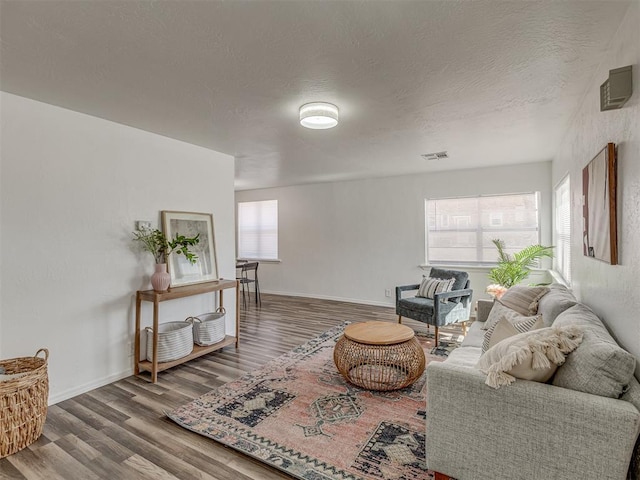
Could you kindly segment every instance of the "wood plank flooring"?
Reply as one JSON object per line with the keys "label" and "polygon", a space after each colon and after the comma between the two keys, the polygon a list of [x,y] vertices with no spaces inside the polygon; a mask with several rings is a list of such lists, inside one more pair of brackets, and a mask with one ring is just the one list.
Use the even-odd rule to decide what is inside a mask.
{"label": "wood plank flooring", "polygon": [[[157,384],[149,383],[149,373],[133,376],[50,406],[43,436],[29,447],[0,461],[0,479],[90,480],[95,479],[121,480],[126,479],[271,480],[291,477],[211,440],[181,428],[166,418],[164,413],[252,370],[322,332],[345,321],[356,322],[374,320],[396,322],[397,318],[392,308],[296,297],[262,295],[262,308],[249,301],[246,309],[241,309],[240,346],[238,350],[231,346],[160,373]],[[418,331],[425,331],[425,325],[409,320],[402,321]]]}

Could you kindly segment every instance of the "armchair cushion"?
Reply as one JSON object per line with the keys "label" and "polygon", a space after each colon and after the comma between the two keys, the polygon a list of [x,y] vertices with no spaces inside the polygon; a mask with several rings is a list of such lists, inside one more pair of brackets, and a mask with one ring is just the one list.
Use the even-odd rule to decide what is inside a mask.
{"label": "armchair cushion", "polygon": [[[409,298],[401,299],[399,302],[399,308],[409,310],[418,313],[424,314],[428,316],[434,316],[434,299],[419,297],[411,297]],[[439,307],[439,311],[445,315],[455,308],[456,304],[452,302],[444,302]]]}
{"label": "armchair cushion", "polygon": [[[451,291],[460,290],[467,288],[469,282],[468,273],[463,271],[451,270],[442,269],[433,267],[429,272],[429,276],[433,278],[444,279],[455,279]],[[450,297],[449,301],[457,303],[461,301],[461,297]]]}
{"label": "armchair cushion", "polygon": [[451,290],[460,290],[465,288],[468,278],[468,274],[467,272],[452,270],[447,270],[433,267],[430,271],[429,276],[433,278],[444,279],[455,279]]}

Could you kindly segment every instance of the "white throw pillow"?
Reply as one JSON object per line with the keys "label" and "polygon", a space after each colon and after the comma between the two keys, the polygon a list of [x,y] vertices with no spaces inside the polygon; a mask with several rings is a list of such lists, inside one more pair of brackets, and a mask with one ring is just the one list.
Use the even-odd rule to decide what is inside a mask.
{"label": "white throw pillow", "polygon": [[416,296],[425,298],[434,299],[436,293],[448,292],[451,291],[455,280],[454,278],[450,279],[441,279],[429,277],[423,277],[420,287]]}
{"label": "white throw pillow", "polygon": [[503,385],[510,385],[516,378],[534,381],[545,382],[553,376],[557,367],[565,361],[565,355],[576,349],[582,340],[583,333],[580,327],[573,325],[565,327],[548,327],[523,333],[504,339],[482,354],[476,366],[479,370],[487,375],[486,384],[491,387],[496,389]]}
{"label": "white throw pillow", "polygon": [[483,353],[501,341],[509,337],[530,331],[540,329],[544,327],[541,315],[530,317],[523,317],[512,321],[505,318],[502,318],[492,325],[485,333],[482,349]]}

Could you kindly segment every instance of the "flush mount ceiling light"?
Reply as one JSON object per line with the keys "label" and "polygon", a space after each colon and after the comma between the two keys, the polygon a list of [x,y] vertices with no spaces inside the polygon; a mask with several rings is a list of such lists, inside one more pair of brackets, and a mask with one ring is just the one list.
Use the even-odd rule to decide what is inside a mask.
{"label": "flush mount ceiling light", "polygon": [[337,107],[333,104],[321,102],[313,102],[301,106],[299,110],[300,122],[301,125],[307,128],[314,129],[327,129],[335,127],[338,123],[338,116],[339,112]]}

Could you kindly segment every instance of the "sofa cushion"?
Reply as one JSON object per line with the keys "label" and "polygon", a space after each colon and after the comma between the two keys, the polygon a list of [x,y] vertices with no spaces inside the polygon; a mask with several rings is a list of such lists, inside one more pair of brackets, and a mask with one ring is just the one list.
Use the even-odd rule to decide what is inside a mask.
{"label": "sofa cushion", "polygon": [[417,297],[421,297],[425,298],[434,299],[436,293],[448,292],[452,289],[455,279],[446,279],[446,280],[435,278],[423,276],[423,279],[418,290]]}
{"label": "sofa cushion", "polygon": [[485,330],[482,329],[484,322],[473,322],[468,329],[465,337],[460,347],[461,348],[472,347],[476,347],[481,348],[483,343],[484,339]]}
{"label": "sofa cushion", "polygon": [[580,343],[582,339],[582,332],[580,327],[570,325],[565,327],[549,327],[523,333],[507,338],[486,351],[480,358],[476,367],[487,375],[486,384],[494,388],[510,384],[517,378],[534,381],[545,382],[551,378],[558,365],[563,363],[566,354],[574,350]]}
{"label": "sofa cushion", "polygon": [[522,333],[543,328],[544,324],[540,315],[528,317],[521,316],[519,319],[512,321],[506,318],[502,318],[495,323],[485,332],[482,348],[482,354],[490,348],[506,338]]}
{"label": "sofa cushion", "polygon": [[459,348],[455,349],[449,353],[446,362],[457,365],[474,368],[477,363],[481,355],[481,349],[478,347],[468,347],[466,348]]}
{"label": "sofa cushion", "polygon": [[518,312],[523,315],[533,315],[537,313],[538,309],[538,303],[541,298],[549,292],[549,288],[541,286],[537,287],[532,287],[520,285],[515,285],[508,289],[499,300],[502,304]]}
{"label": "sofa cushion", "polygon": [[604,326],[602,322],[588,306],[581,304],[577,304],[559,315],[554,322],[554,327],[562,327],[576,325],[581,327],[584,331],[584,338],[582,344],[572,353],[567,358],[565,364],[557,371],[552,383],[557,386],[592,394],[614,398],[619,398],[629,384],[634,373],[635,365],[635,357],[617,345]]}
{"label": "sofa cushion", "polygon": [[545,326],[551,326],[559,314],[578,303],[573,295],[565,286],[558,284],[553,284],[549,286],[549,292],[540,298],[538,306],[538,313],[541,314]]}

